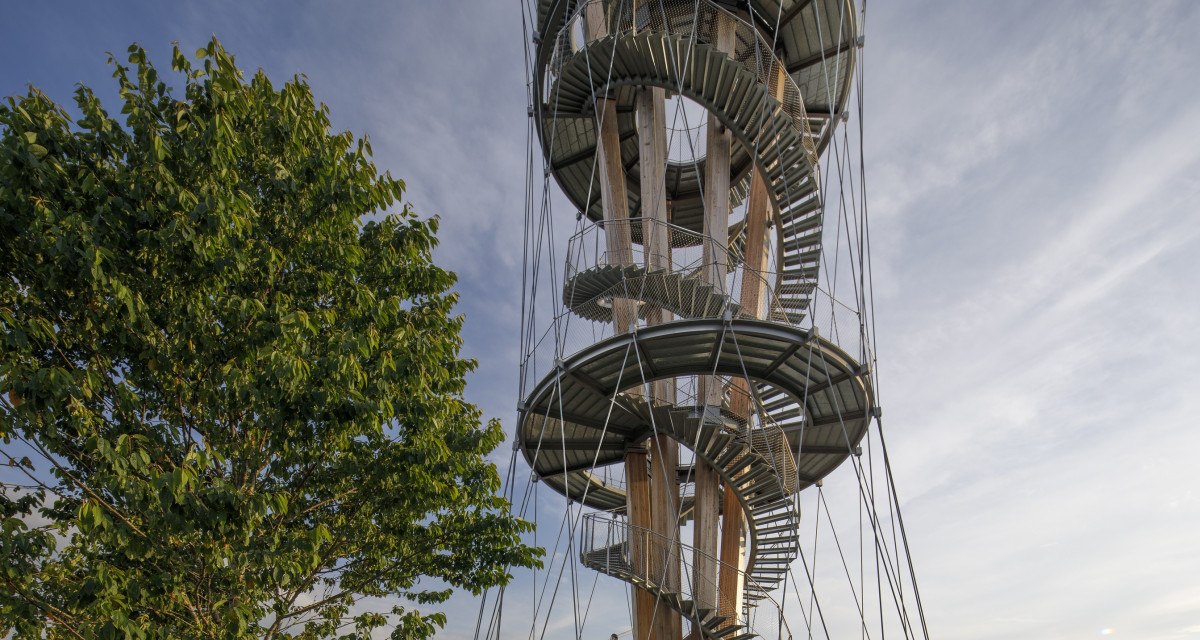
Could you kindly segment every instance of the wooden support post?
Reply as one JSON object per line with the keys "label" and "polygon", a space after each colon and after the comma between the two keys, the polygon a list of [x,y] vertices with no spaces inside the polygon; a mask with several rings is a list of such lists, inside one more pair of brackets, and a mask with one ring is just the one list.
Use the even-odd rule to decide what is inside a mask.
{"label": "wooden support post", "polygon": [[[625,175],[621,157],[620,140],[615,100],[599,96],[596,101],[596,113],[598,134],[596,157],[598,179],[604,216],[608,263],[623,266],[632,264],[632,248]],[[590,42],[607,35],[608,29],[602,3],[591,3],[586,7],[585,22],[586,40]],[[614,325],[617,333],[626,332],[636,323],[637,302],[622,298],[614,298],[612,304]]]}
{"label": "wooden support post", "polygon": [[[636,574],[650,574],[650,564],[654,555],[654,539],[651,535],[651,481],[648,471],[648,455],[645,449],[639,448],[628,451],[625,456],[625,470],[629,529],[628,550],[630,563]],[[634,587],[633,622],[634,640],[650,640],[656,637],[651,626],[656,600],[653,594],[641,588]]]}
{"label": "wooden support post", "polygon": [[[666,152],[665,91],[660,88],[643,87],[638,93],[636,106],[639,146],[640,195],[642,215],[642,233],[647,271],[669,270],[671,266],[665,185]],[[679,529],[678,443],[667,435],[660,434],[651,439],[650,474],[651,528],[662,548],[656,550],[649,567],[665,591],[678,593],[680,589]],[[653,618],[653,637],[657,640],[681,640],[682,624],[679,614],[669,607],[661,606]],[[673,404],[675,400],[675,387],[673,379],[654,381],[651,391],[653,399]],[[649,309],[647,315],[647,325],[653,325],[670,320],[669,313],[661,309]]]}
{"label": "wooden support post", "polygon": [[[767,283],[764,274],[768,268],[769,250],[769,222],[774,213],[767,185],[757,166],[752,173],[750,194],[746,212],[745,229],[746,234],[745,257],[739,301],[741,308],[755,317],[761,318]],[[729,486],[724,490],[722,530],[720,546],[721,574],[718,587],[723,594],[721,614],[733,618],[742,607],[743,577],[740,570],[744,561],[745,519],[735,493]],[[744,378],[735,377],[732,382],[730,409],[736,415],[748,421],[753,408],[751,383]],[[781,65],[772,77],[771,90],[776,99],[781,99],[784,84],[783,69]]]}
{"label": "wooden support post", "polygon": [[[631,234],[625,176],[622,163],[615,101],[604,97],[597,97],[596,112],[598,135],[596,159],[604,218],[608,260],[610,264],[625,266],[633,263]],[[647,452],[643,447],[629,450],[624,459],[626,480],[630,562],[636,571],[648,572],[650,536],[646,535],[652,527],[650,485]],[[633,588],[633,640],[650,640],[654,637],[652,625],[656,603],[654,595],[643,588]],[[617,333],[628,332],[637,322],[637,302],[615,297],[612,301],[614,328]],[[585,39],[591,42],[607,34],[608,28],[602,3],[590,3],[585,10]],[[637,385],[625,392],[632,394],[643,393],[640,379]]]}
{"label": "wooden support post", "polygon": [[[762,277],[768,256],[767,223],[770,213],[770,203],[765,184],[756,170],[752,178],[751,192],[746,215],[746,229],[745,262],[739,301],[742,309],[761,318],[759,311],[764,293],[765,281]],[[719,556],[721,564],[719,590],[722,595],[720,613],[731,620],[741,611],[744,582],[741,570],[744,562],[745,542],[745,519],[735,491],[729,486],[724,488],[722,506],[723,513]],[[731,383],[730,411],[748,421],[753,407],[750,382],[744,378],[735,376]]]}
{"label": "wooden support post", "polygon": [[[704,215],[703,280],[724,292],[728,266],[727,253],[728,240],[730,159],[732,136],[715,118],[710,117],[708,122],[704,182]],[[694,545],[695,549],[693,586],[695,602],[701,607],[716,609],[718,600],[717,586],[718,572],[717,558],[718,527],[719,477],[715,469],[702,460],[696,459],[694,522]],[[730,17],[718,13],[715,48],[730,54],[735,46],[735,25]],[[718,414],[724,397],[718,378],[708,377],[701,380],[701,392],[707,412]]]}

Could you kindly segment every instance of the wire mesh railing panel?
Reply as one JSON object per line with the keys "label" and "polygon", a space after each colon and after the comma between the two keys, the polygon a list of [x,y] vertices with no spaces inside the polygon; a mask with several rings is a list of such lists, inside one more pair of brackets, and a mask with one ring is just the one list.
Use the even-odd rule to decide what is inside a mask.
{"label": "wire mesh railing panel", "polygon": [[[482,637],[625,637],[645,619],[633,605],[626,621],[622,588],[597,598],[596,574],[563,569],[577,559],[639,587],[649,585],[661,595],[651,618],[669,604],[699,625],[696,593],[704,596],[708,627],[681,637],[732,640],[748,633],[724,625],[745,624],[760,638],[805,637],[871,636],[896,627],[907,638],[927,637],[881,429],[859,434],[880,422],[875,390],[874,356],[865,188],[861,179],[861,136],[846,138],[830,133],[852,130],[863,109],[845,109],[851,86],[841,61],[861,63],[847,37],[857,32],[852,2],[681,0],[536,0],[523,4],[537,21],[526,32],[530,125],[526,238],[528,285],[523,284],[521,413],[541,417],[555,455],[531,455],[532,476],[510,465],[522,515],[531,507],[539,526],[534,540],[547,546],[547,566],[535,574],[529,599],[510,599],[504,619],[526,627],[492,632]],[[668,431],[682,435],[678,463],[680,526],[631,527],[624,513],[639,504],[624,491],[625,446]],[[697,470],[702,460],[717,469],[720,485],[733,488],[747,518],[744,558],[730,566],[679,541],[719,539],[721,526],[696,516]],[[705,227],[708,145],[709,118],[731,130],[729,230]],[[656,86],[679,115],[660,130],[668,146],[664,175],[643,166],[638,92]],[[643,214],[641,181],[652,175],[660,182],[669,221],[610,218]],[[751,190],[760,176],[757,201],[769,201],[764,242],[750,242]],[[746,365],[759,379],[733,375],[730,354],[740,337]],[[547,514],[548,501],[540,486],[566,495],[566,507]],[[705,370],[672,378],[669,393],[648,382],[658,374]],[[575,365],[595,356],[590,395]],[[529,389],[545,397],[558,374],[557,397],[533,407]],[[605,123],[616,130],[618,145],[598,144]],[[742,587],[721,589],[721,572],[738,574]],[[828,165],[818,172],[816,150],[829,143]],[[626,208],[615,197],[615,178],[624,178]],[[792,335],[785,343],[762,339],[767,334]],[[704,78],[702,68],[736,83]],[[787,74],[780,58],[804,69]],[[621,333],[639,337],[601,344]],[[694,327],[661,325],[694,319]],[[810,91],[807,114],[800,90]],[[788,620],[775,602],[787,602]],[[731,617],[713,622],[715,610]],[[531,427],[522,436],[543,436]]]}
{"label": "wire mesh railing panel", "polygon": [[[539,321],[540,332],[528,340],[523,371],[528,389],[554,370],[555,363],[617,334],[610,315],[614,300],[631,300],[637,311],[636,327],[694,318],[732,318],[761,319],[807,331],[813,329],[857,359],[863,355],[863,328],[855,300],[832,295],[815,284],[805,287],[782,279],[779,272],[770,269],[760,272],[746,268],[739,255],[736,237],[721,250],[720,243],[694,231],[652,219],[636,218],[584,224],[568,241],[560,295],[553,315]],[[634,240],[629,253],[614,261],[608,249],[608,234],[621,234]],[[728,272],[718,287],[707,283],[705,275],[719,261]],[[758,308],[743,308],[740,303],[746,287],[758,288]],[[644,241],[656,234],[665,237],[665,250],[652,251]],[[796,306],[798,289],[805,300],[803,309]],[[628,380],[629,387],[644,380]],[[703,248],[707,244],[710,250],[707,257]]]}
{"label": "wire mesh railing panel", "polygon": [[[785,493],[795,492],[797,467],[794,453],[783,429],[772,417],[756,394],[756,387],[748,381],[724,376],[715,376],[716,383],[722,386],[722,404],[720,411],[727,419],[723,427],[747,452],[764,460],[778,478]],[[689,391],[676,394],[680,406],[702,406],[705,399],[694,392],[699,385],[694,385]],[[728,463],[733,464],[741,459],[739,455]]]}
{"label": "wire mesh railing panel", "polygon": [[734,44],[729,57],[754,74],[760,83],[769,88],[802,135],[801,139],[810,164],[816,172],[818,155],[801,93],[786,69],[786,65],[775,53],[771,45],[754,26],[710,0],[659,0],[655,2],[635,2],[631,0],[589,0],[578,4],[557,37],[554,47],[555,55],[550,64],[550,80],[544,86],[551,87],[565,59],[582,48],[586,40],[578,36],[584,32],[582,23],[591,16],[604,16],[605,29],[597,31],[610,35],[625,35],[648,31],[677,36],[687,42],[711,45],[722,39],[731,38]]}
{"label": "wire mesh railing panel", "polygon": [[[726,563],[689,545],[642,527],[632,525],[619,516],[605,512],[584,514],[580,528],[579,557],[584,564],[625,580],[643,582],[660,596],[679,595],[678,600],[689,600],[701,607],[708,605],[717,611],[732,612],[732,620],[709,620],[708,636],[730,625],[738,625],[763,638],[789,638],[791,633],[779,603],[766,594],[768,590],[739,568]],[[734,573],[737,579],[726,583],[738,584],[739,588],[733,593],[720,588],[720,575]],[[764,593],[752,606],[742,598],[746,592]],[[679,569],[678,584],[674,584],[675,576],[668,573],[668,567],[677,561]],[[716,572],[695,571],[697,563],[716,568]],[[707,603],[701,594],[716,594],[716,601]],[[693,613],[692,622],[701,624],[704,620],[699,613]]]}
{"label": "wire mesh railing panel", "polygon": [[[631,298],[655,306],[654,302],[675,301],[679,304],[689,303],[687,317],[722,317],[728,312],[734,317],[770,319],[792,325],[798,324],[789,318],[774,286],[779,276],[773,271],[745,270],[742,256],[744,238],[737,232],[726,242],[671,224],[648,218],[630,218],[599,222],[587,226],[570,238],[564,277],[565,299],[576,299],[580,282],[574,278],[582,273],[602,267],[643,267],[644,271],[631,272],[608,290],[589,295],[589,300],[599,296]],[[758,308],[742,309],[735,294],[747,287],[758,287]],[[613,254],[608,250],[610,233],[632,239],[632,247]],[[672,279],[644,277],[654,272],[674,275]],[[710,294],[717,296],[709,303],[701,298]],[[657,243],[650,238],[656,236],[664,239]]]}

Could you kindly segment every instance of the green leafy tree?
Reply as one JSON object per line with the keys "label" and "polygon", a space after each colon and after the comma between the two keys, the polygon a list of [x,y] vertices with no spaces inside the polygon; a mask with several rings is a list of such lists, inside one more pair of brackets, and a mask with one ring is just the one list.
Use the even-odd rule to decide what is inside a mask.
{"label": "green leafy tree", "polygon": [[276,89],[260,70],[248,81],[215,39],[192,60],[175,48],[171,66],[185,91],[173,94],[139,46],[130,47],[127,66],[112,59],[122,118],[110,116],[86,86],[75,93],[78,121],[36,89],[0,107],[0,429],[2,440],[0,500],[0,636],[64,638],[333,637],[392,627],[392,638],[427,638],[446,620],[411,608],[445,601],[453,587],[476,591],[509,581],[508,566],[537,566],[540,553],[519,541],[529,524],[511,515],[494,466],[484,458],[504,439],[498,422],[481,423],[479,410],[463,400],[464,376],[475,364],[460,357],[460,318],[452,315],[454,275],[431,263],[437,220],[418,218],[408,207],[369,223],[363,216],[395,208],[405,184],[375,169],[368,141],[331,132],[327,111],[300,76]]}

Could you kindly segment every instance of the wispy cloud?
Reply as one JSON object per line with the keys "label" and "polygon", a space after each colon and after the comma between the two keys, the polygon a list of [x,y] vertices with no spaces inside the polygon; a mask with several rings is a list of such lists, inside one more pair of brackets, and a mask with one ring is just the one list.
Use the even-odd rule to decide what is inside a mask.
{"label": "wispy cloud", "polygon": [[[1200,478],[1191,459],[1200,437],[1188,424],[1200,401],[1190,386],[1200,372],[1193,326],[1200,310],[1190,278],[1198,269],[1200,151],[1185,141],[1200,139],[1200,94],[1173,81],[1179,71],[1161,63],[1197,53],[1191,42],[1171,37],[1185,24],[1197,25],[1196,9],[1162,3],[1134,17],[1115,5],[1020,7],[990,11],[958,6],[942,24],[969,30],[956,38],[990,42],[1012,31],[976,32],[979,12],[998,25],[1025,24],[1013,37],[1019,44],[983,61],[960,56],[944,58],[954,98],[912,130],[894,127],[878,157],[894,167],[874,182],[873,211],[882,211],[882,280],[892,282],[881,305],[884,402],[927,606],[933,628],[953,628],[957,637],[1085,637],[1109,628],[1113,635],[1141,638],[1178,637],[1196,603],[1191,586],[1200,560],[1188,533],[1200,529],[1200,506],[1188,497]],[[1145,113],[1131,107],[1161,92],[1176,97],[1147,123]],[[904,166],[904,146],[916,149],[913,167]],[[879,115],[886,122],[900,119],[894,107]],[[915,63],[902,54],[893,66]]]}
{"label": "wispy cloud", "polygon": [[[1193,426],[1200,407],[1197,275],[1200,271],[1200,86],[1191,79],[1200,56],[1200,4],[1188,2],[957,3],[926,1],[870,5],[866,48],[867,152],[885,421],[931,629],[937,638],[1084,638],[1102,635],[1142,639],[1200,637],[1200,549],[1192,539],[1200,527],[1200,431]],[[30,50],[47,50],[47,59],[0,68],[0,90],[10,95],[31,81],[66,101],[74,81],[107,84],[101,53],[138,40],[161,52],[172,39],[197,47],[215,32],[248,67],[263,66],[276,81],[304,71],[339,126],[371,135],[379,164],[407,181],[415,210],[443,218],[438,261],[459,273],[467,355],[481,360],[467,394],[489,414],[511,422],[515,413],[526,120],[519,3],[299,3],[282,12],[277,6],[227,2],[205,7],[143,5],[135,15],[79,4],[67,19],[34,5],[19,7],[0,29],[0,56],[25,61]],[[603,638],[626,616],[626,588],[613,578],[600,577],[586,632]],[[533,601],[547,576],[521,576],[510,593],[505,632],[527,638]],[[539,543],[555,545],[562,500],[546,489],[538,494]],[[448,638],[473,637],[477,600],[462,594],[451,600]],[[564,598],[549,617],[569,636],[574,623]],[[830,497],[849,497],[847,472],[827,482]],[[572,211],[564,208],[560,232],[570,228]]]}

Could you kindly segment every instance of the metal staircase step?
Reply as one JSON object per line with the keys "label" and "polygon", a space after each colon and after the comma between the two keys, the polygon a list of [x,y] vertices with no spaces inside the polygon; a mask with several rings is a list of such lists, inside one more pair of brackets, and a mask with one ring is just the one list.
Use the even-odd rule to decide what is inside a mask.
{"label": "metal staircase step", "polygon": [[781,513],[774,513],[775,509],[768,509],[761,506],[753,510],[755,515],[752,518],[756,525],[760,525],[793,518],[794,514],[789,511]]}
{"label": "metal staircase step", "polygon": [[735,624],[719,628],[713,632],[713,635],[718,638],[728,638],[746,629],[745,625]]}
{"label": "metal staircase step", "polygon": [[798,405],[798,401],[793,397],[789,395],[782,395],[779,399],[764,403],[763,408],[766,412],[774,418],[779,410],[792,405]]}
{"label": "metal staircase step", "polygon": [[756,528],[759,535],[764,535],[786,531],[796,531],[796,524],[786,524],[784,525],[780,525],[769,527]]}

